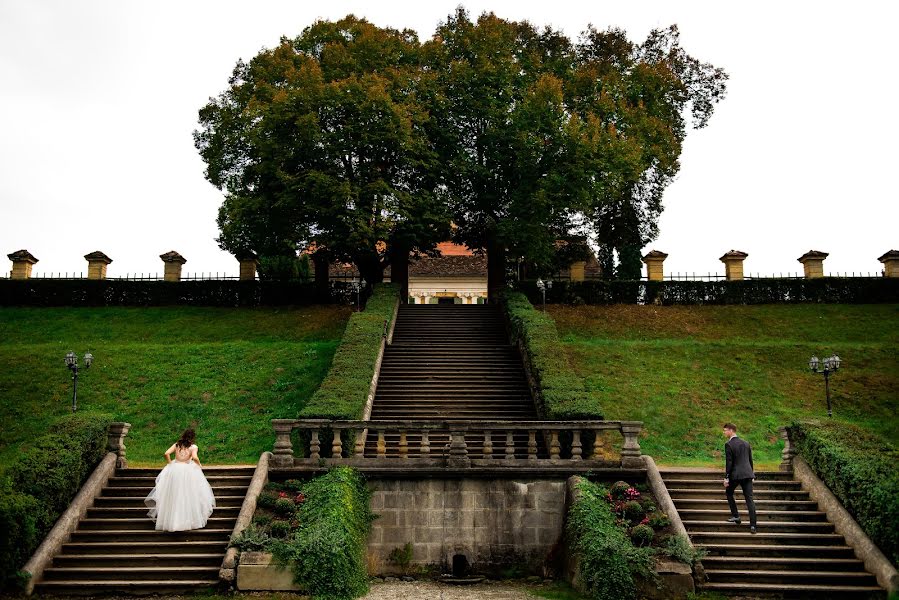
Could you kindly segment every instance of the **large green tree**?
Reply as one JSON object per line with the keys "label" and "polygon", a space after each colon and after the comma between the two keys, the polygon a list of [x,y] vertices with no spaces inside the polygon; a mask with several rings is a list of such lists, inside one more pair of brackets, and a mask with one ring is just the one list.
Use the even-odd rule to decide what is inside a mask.
{"label": "large green tree", "polygon": [[338,22],[318,21],[293,40],[284,38],[276,48],[264,50],[248,62],[239,61],[226,90],[202,108],[195,143],[207,165],[206,177],[226,194],[218,216],[221,248],[236,253],[251,250],[263,256],[294,256],[302,248],[314,248],[328,260],[352,260],[368,282],[382,281],[384,268],[395,258],[401,270],[410,251],[428,251],[448,235],[449,216],[438,196],[436,157],[425,129],[430,114],[418,98],[420,45],[414,33],[378,27],[350,15]]}

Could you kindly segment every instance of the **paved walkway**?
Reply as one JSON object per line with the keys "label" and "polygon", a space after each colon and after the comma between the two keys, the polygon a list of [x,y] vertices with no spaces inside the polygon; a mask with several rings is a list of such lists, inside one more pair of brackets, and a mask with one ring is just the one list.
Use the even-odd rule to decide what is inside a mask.
{"label": "paved walkway", "polygon": [[[521,584],[510,584],[504,583],[457,586],[432,582],[417,581],[413,582],[399,582],[373,583],[369,594],[364,597],[365,600],[395,600],[399,598],[406,600],[534,600],[538,597],[528,592],[528,586]],[[536,587],[531,589],[540,589]]]}

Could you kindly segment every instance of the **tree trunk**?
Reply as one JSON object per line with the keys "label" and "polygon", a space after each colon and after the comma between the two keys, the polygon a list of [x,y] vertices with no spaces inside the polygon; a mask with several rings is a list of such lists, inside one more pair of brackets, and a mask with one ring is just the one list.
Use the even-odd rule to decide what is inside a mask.
{"label": "tree trunk", "polygon": [[312,254],[312,260],[314,268],[314,280],[316,288],[323,293],[327,293],[329,290],[329,258],[325,252],[320,251]]}
{"label": "tree trunk", "polygon": [[378,256],[376,255],[361,257],[357,258],[356,265],[361,277],[366,282],[367,286],[371,286],[383,282],[383,267]]}
{"label": "tree trunk", "polygon": [[505,288],[505,274],[506,252],[504,244],[497,240],[495,230],[488,233],[486,248],[487,252],[488,302],[495,303],[499,301],[499,296]]}
{"label": "tree trunk", "polygon": [[390,250],[391,262],[391,282],[400,286],[400,298],[402,303],[407,303],[409,295],[409,249],[399,245],[391,245]]}

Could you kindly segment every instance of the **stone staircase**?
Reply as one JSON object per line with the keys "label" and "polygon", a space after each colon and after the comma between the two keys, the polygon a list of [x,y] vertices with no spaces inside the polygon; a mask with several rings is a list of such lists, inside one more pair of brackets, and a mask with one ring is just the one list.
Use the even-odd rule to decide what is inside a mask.
{"label": "stone staircase", "polygon": [[253,474],[254,467],[226,467],[206,466],[204,472],[214,491],[217,506],[204,529],[181,532],[158,532],[149,518],[143,500],[153,486],[158,469],[125,469],[117,471],[87,513],[35,588],[35,592],[59,595],[91,595],[111,593],[138,594],[176,593],[211,587],[218,583],[220,569],[230,537]]}
{"label": "stone staircase", "polygon": [[[399,310],[391,344],[385,348],[370,420],[536,420],[537,414],[517,349],[509,343],[500,307],[493,305],[402,305]],[[429,435],[432,453],[437,454],[444,450],[449,441],[448,431],[435,431]],[[476,458],[484,440],[466,436],[470,457]],[[527,433],[516,434],[516,453],[524,457],[527,451]],[[397,451],[398,434],[387,433],[386,438],[389,457]],[[377,437],[371,433],[366,441],[366,455],[376,454]],[[505,435],[498,432],[490,437],[497,448],[505,446]],[[418,448],[420,436],[409,435],[410,456],[418,456],[411,450]]]}
{"label": "stone staircase", "polygon": [[884,598],[885,594],[840,534],[835,533],[833,525],[789,472],[758,472],[753,486],[758,523],[757,534],[750,534],[746,508],[739,488],[735,496],[742,521],[741,526],[726,522],[730,515],[722,483],[724,473],[709,470],[665,469],[661,474],[679,514],[694,544],[705,548],[709,554],[701,561],[708,579],[702,589],[724,594],[755,597],[768,595],[815,598]]}

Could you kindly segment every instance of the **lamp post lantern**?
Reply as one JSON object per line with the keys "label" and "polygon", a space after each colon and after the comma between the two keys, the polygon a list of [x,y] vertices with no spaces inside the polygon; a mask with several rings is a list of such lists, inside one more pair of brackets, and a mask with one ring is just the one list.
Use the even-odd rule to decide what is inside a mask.
{"label": "lamp post lantern", "polygon": [[366,280],[360,278],[360,282],[353,282],[351,285],[351,289],[356,292],[357,296],[357,312],[361,311],[361,292],[367,284]]}
{"label": "lamp post lantern", "polygon": [[841,363],[840,357],[834,354],[820,361],[817,356],[813,356],[809,359],[808,366],[813,373],[819,373],[823,374],[825,382],[825,388],[828,417],[832,417],[832,411],[829,386],[829,376],[839,370]]}
{"label": "lamp post lantern", "polygon": [[[64,359],[66,365],[72,373],[73,388],[72,403],[72,413],[76,412],[77,408],[77,383],[79,368],[77,361],[77,357],[74,352],[69,351],[66,355]],[[93,360],[92,354],[88,352],[83,357],[84,364],[83,369],[89,369]]]}
{"label": "lamp post lantern", "polygon": [[552,280],[548,280],[544,282],[543,280],[538,278],[536,284],[538,289],[542,292],[543,307],[543,311],[545,314],[546,296],[546,290],[552,288]]}

